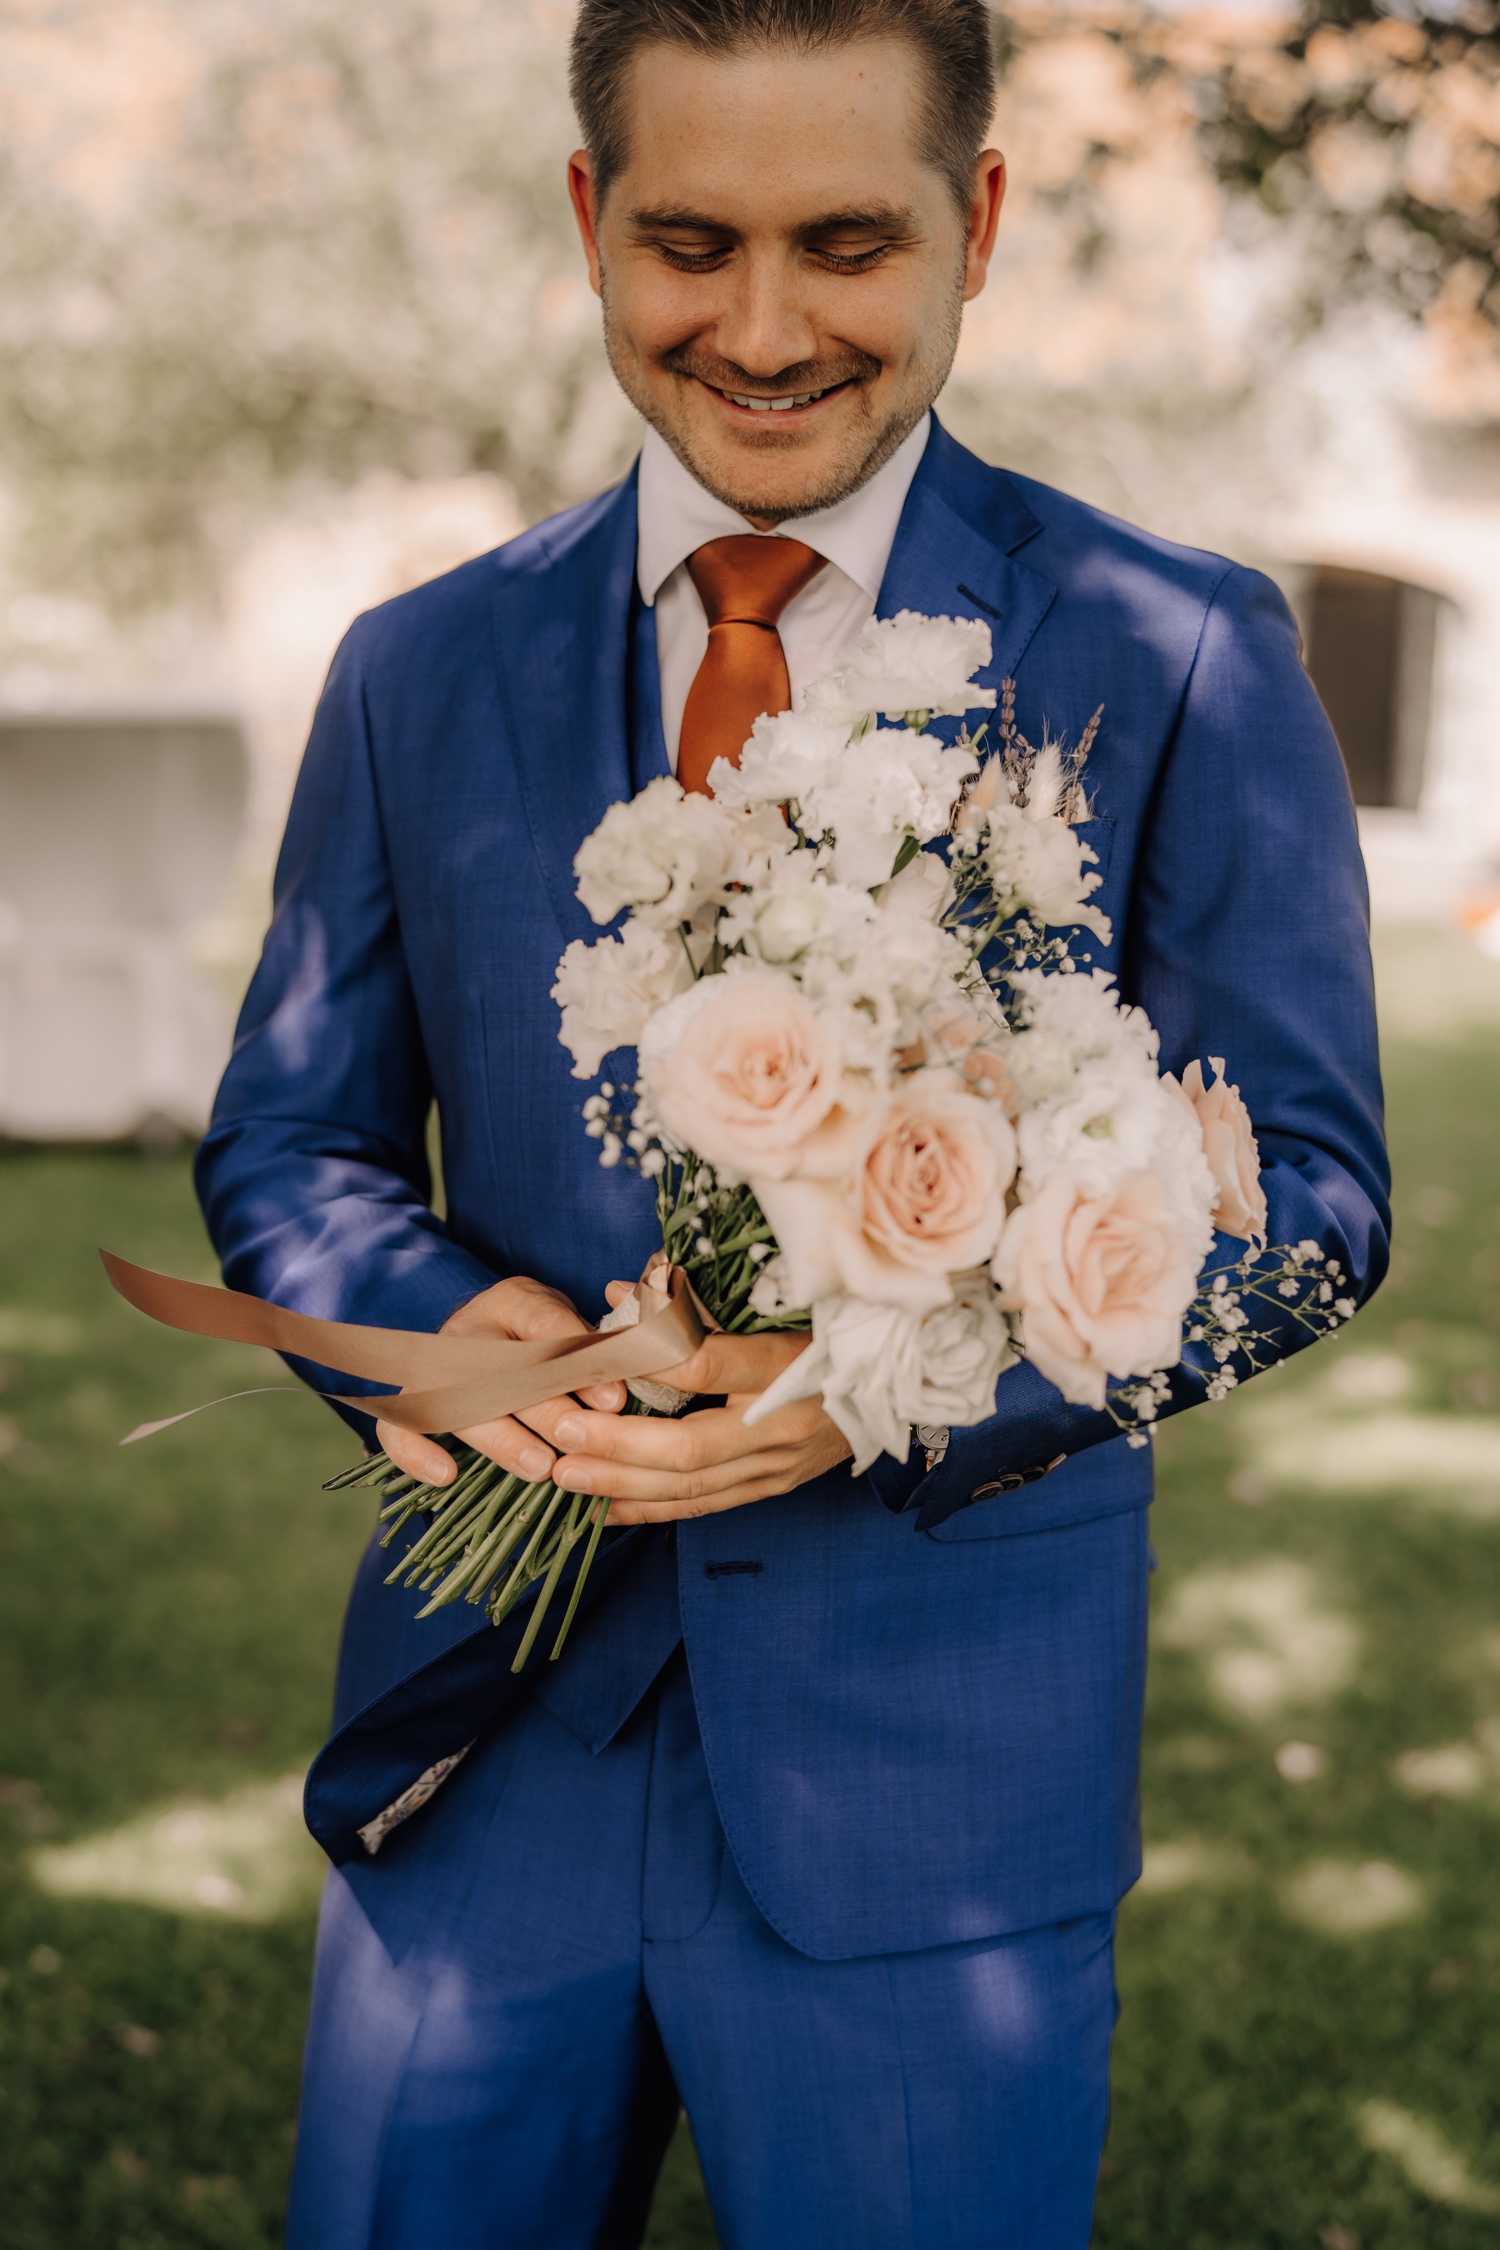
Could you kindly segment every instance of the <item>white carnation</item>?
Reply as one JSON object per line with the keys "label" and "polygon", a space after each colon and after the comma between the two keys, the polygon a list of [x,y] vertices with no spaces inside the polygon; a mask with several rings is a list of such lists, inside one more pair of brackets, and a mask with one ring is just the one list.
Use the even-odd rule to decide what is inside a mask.
{"label": "white carnation", "polygon": [[1106,973],[1064,978],[1029,972],[1015,980],[1025,993],[1028,1020],[1006,1048],[1006,1061],[1025,1103],[1017,1122],[1021,1193],[1028,1202],[1063,1173],[1086,1199],[1111,1195],[1131,1174],[1153,1171],[1160,1180],[1175,1225],[1200,1258],[1209,1248],[1216,1188],[1195,1115],[1174,1085],[1157,1076],[1157,1036],[1141,1009],[1122,1006]]}
{"label": "white carnation", "polygon": [[877,1086],[889,1082],[893,1058],[917,1037],[922,1012],[937,998],[951,994],[967,962],[958,940],[923,916],[898,912],[883,915],[877,910],[850,934],[857,941],[838,948],[826,944],[808,953],[797,966],[798,981],[820,1012],[838,1020],[840,1045],[848,1067],[862,1072]]}
{"label": "white carnation", "polygon": [[1066,1091],[1023,1111],[1017,1124],[1024,1194],[1037,1192],[1059,1169],[1067,1169],[1087,1197],[1103,1195],[1130,1172],[1151,1167],[1159,1150],[1180,1144],[1181,1104],[1144,1065],[1122,1054],[1085,1064]]}
{"label": "white carnation", "polygon": [[803,801],[808,792],[835,775],[851,738],[849,725],[806,712],[786,712],[759,716],[737,764],[715,759],[707,779],[715,799],[732,808],[750,810]]}
{"label": "white carnation", "polygon": [[834,868],[839,881],[868,890],[888,881],[901,843],[909,836],[924,844],[945,832],[964,781],[977,769],[973,752],[946,746],[935,737],[882,729],[853,744],[832,775],[814,786],[800,801],[801,824],[808,836],[832,838]]}
{"label": "white carnation", "polygon": [[910,714],[959,716],[970,710],[995,706],[995,692],[971,686],[971,675],[991,663],[992,645],[989,627],[979,620],[924,616],[903,610],[893,620],[869,620],[858,642],[833,671],[807,688],[804,701],[809,711],[854,726],[876,714],[898,720]]}
{"label": "white carnation", "polygon": [[678,935],[632,918],[618,937],[607,937],[590,946],[573,940],[562,957],[551,996],[563,1011],[559,1039],[574,1058],[573,1076],[587,1079],[597,1073],[605,1056],[619,1047],[637,1045],[646,1024],[657,1009],[693,984],[693,971]]}
{"label": "white carnation", "polygon": [[596,923],[607,924],[624,908],[632,908],[642,919],[664,929],[690,919],[698,908],[723,897],[735,856],[735,824],[726,810],[701,794],[686,794],[676,780],[662,775],[632,800],[611,806],[596,829],[580,847],[574,861],[580,899]]}
{"label": "white carnation", "polygon": [[1121,1005],[1109,973],[1098,969],[1088,975],[1056,976],[1033,971],[1017,972],[1010,981],[1024,1004],[1024,1021],[1007,1051],[1007,1064],[1024,1101],[1035,1104],[1068,1092],[1078,1071],[1093,1061],[1134,1068],[1155,1079],[1158,1038],[1142,1010]]}
{"label": "white carnation", "polygon": [[1068,823],[1051,815],[1039,815],[1006,803],[989,809],[983,850],[998,908],[1009,915],[1025,910],[1047,925],[1088,926],[1107,944],[1111,933],[1110,923],[1100,910],[1085,902],[1102,881],[1097,873],[1084,873],[1086,863],[1097,864],[1097,856]]}
{"label": "white carnation", "polygon": [[769,807],[734,815],[732,848],[726,872],[726,884],[738,890],[759,890],[784,879],[786,867],[797,859],[797,840],[778,807]]}
{"label": "white carnation", "polygon": [[952,1301],[924,1314],[839,1296],[813,1306],[813,1343],[748,1410],[745,1422],[753,1424],[793,1400],[821,1394],[825,1410],[854,1448],[853,1472],[862,1473],[881,1452],[906,1460],[911,1426],[920,1423],[973,1426],[993,1414],[998,1378],[1016,1357],[1008,1325],[986,1274],[958,1276]]}

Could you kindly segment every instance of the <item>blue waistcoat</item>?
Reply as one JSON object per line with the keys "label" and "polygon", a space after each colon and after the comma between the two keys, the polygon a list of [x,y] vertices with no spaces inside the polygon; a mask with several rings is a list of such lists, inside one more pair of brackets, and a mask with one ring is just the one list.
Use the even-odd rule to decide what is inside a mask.
{"label": "blue waistcoat", "polygon": [[[565,943],[597,935],[574,893],[573,854],[608,806],[665,769],[651,621],[635,594],[635,479],[356,621],[333,663],[297,787],[278,870],[275,911],[197,1172],[227,1282],[310,1314],[430,1329],[501,1274],[537,1274],[597,1318],[608,1279],[635,1276],[655,1242],[650,1186],[598,1166],[548,990]],[[838,1471],[754,1507],[609,1539],[568,1653],[536,1689],[590,1748],[606,1744],[681,1633],[718,1809],[747,1888],[771,1924],[804,1953],[831,1959],[966,1940],[1110,1908],[1138,1871],[1135,1785],[1144,1661],[1149,1457],[1023,1366],[1002,1377],[992,1418],[956,1436],[943,1464]],[[1256,572],[1152,538],[1050,489],[982,464],[935,424],[900,522],[878,608],[984,617],[994,636],[986,686],[1014,677],[1020,726],[1076,739],[1097,704],[1106,708],[1088,774],[1111,946],[1090,949],[1159,1028],[1163,1068],[1223,1054],[1260,1135],[1273,1243],[1316,1239],[1363,1297],[1384,1273],[1389,1218],[1363,880],[1346,777],[1279,592]],[[418,1624],[420,1596],[382,1585],[391,1557],[372,1549],[354,1588],[342,1649],[334,1733],[308,1781],[308,1823],[335,1860],[359,1851],[358,1826],[506,1708],[519,1624],[497,1631],[462,1605]],[[430,1211],[424,1131],[437,1099],[448,1218]]]}

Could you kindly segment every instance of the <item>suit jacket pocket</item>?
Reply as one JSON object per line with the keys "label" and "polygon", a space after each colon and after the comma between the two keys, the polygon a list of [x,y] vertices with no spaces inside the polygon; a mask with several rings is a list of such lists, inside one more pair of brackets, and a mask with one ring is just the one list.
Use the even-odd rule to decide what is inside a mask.
{"label": "suit jacket pocket", "polygon": [[1101,885],[1107,881],[1115,827],[1113,819],[1101,817],[1075,824],[1075,831],[1083,843],[1090,847],[1096,855],[1097,865],[1091,866],[1085,863],[1087,873],[1097,874],[1101,879]]}

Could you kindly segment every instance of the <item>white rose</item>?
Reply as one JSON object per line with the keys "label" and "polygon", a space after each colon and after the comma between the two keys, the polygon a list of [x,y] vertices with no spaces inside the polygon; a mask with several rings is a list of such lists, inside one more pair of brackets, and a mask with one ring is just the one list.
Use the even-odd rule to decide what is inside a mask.
{"label": "white rose", "polygon": [[992,645],[989,627],[978,620],[925,616],[905,610],[890,620],[869,620],[855,648],[845,654],[833,671],[807,688],[804,700],[809,711],[855,725],[875,714],[898,720],[909,714],[961,715],[970,710],[995,706],[995,692],[970,685],[972,674],[991,663]]}
{"label": "white rose", "polygon": [[1018,1357],[999,1297],[987,1274],[960,1276],[953,1301],[924,1317],[918,1334],[913,1387],[899,1382],[897,1402],[908,1423],[971,1427],[993,1415],[998,1378]]}
{"label": "white rose", "polygon": [[685,794],[677,780],[662,775],[632,800],[613,805],[574,857],[578,896],[596,923],[607,924],[626,906],[654,925],[665,929],[690,919],[698,908],[723,897],[735,854],[735,825],[724,809],[702,794]]}
{"label": "white rose", "polygon": [[878,902],[881,912],[909,914],[935,922],[949,902],[952,892],[952,882],[949,870],[941,857],[932,852],[918,851],[899,874],[884,884],[879,891]]}
{"label": "white rose", "polygon": [[794,962],[819,944],[829,934],[830,914],[819,887],[809,884],[779,887],[756,908],[752,924],[755,946],[763,960],[776,966]]}
{"label": "white rose", "polygon": [[952,1301],[924,1315],[841,1296],[813,1306],[813,1343],[751,1407],[744,1418],[750,1425],[794,1400],[821,1394],[825,1411],[851,1443],[854,1473],[861,1474],[882,1451],[906,1460],[911,1425],[925,1422],[970,1427],[993,1414],[998,1378],[1016,1357],[1007,1323],[987,1276],[964,1276]]}
{"label": "white rose", "polygon": [[596,1075],[605,1055],[620,1047],[636,1045],[651,1014],[693,983],[693,972],[678,936],[631,919],[618,937],[607,937],[590,946],[578,939],[569,945],[561,959],[551,996],[563,1012],[558,1038],[574,1057],[573,1075],[585,1079]]}

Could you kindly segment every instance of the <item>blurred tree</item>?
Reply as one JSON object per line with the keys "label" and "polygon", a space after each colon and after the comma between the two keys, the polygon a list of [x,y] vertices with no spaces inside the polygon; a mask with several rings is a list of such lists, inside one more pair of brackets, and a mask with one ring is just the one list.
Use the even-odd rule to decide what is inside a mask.
{"label": "blurred tree", "polygon": [[531,514],[599,485],[615,465],[629,426],[604,369],[596,313],[572,245],[562,163],[575,138],[560,61],[571,9],[480,0],[264,0],[252,10],[233,0],[55,0],[0,27],[0,127],[0,470],[18,507],[28,576],[102,594],[117,609],[188,591],[269,495],[306,483],[346,483],[373,466],[421,476],[484,469],[506,478]]}
{"label": "blurred tree", "polygon": [[1308,0],[1280,44],[1241,52],[1197,82],[1204,136],[1226,186],[1254,194],[1271,213],[1302,213],[1315,223],[1326,260],[1349,286],[1378,288],[1416,312],[1442,297],[1500,327],[1500,21],[1492,0],[1398,0],[1381,8],[1366,0]]}
{"label": "blurred tree", "polygon": [[[1467,319],[1500,329],[1500,16],[1493,0],[1307,0],[1281,18],[1165,14],[1104,6],[1060,23],[1054,12],[1015,0],[997,12],[1002,55],[1007,65],[1038,45],[1074,36],[1080,19],[1120,46],[1139,88],[1175,80],[1197,111],[1200,141],[1230,197],[1256,207],[1303,248],[1302,311],[1311,319],[1350,296],[1375,294],[1418,314],[1439,308],[1450,327]],[[1069,200],[1086,208],[1107,149],[1101,144],[1068,187]],[[1080,233],[1079,256],[1097,256],[1109,230],[1101,224]]]}

